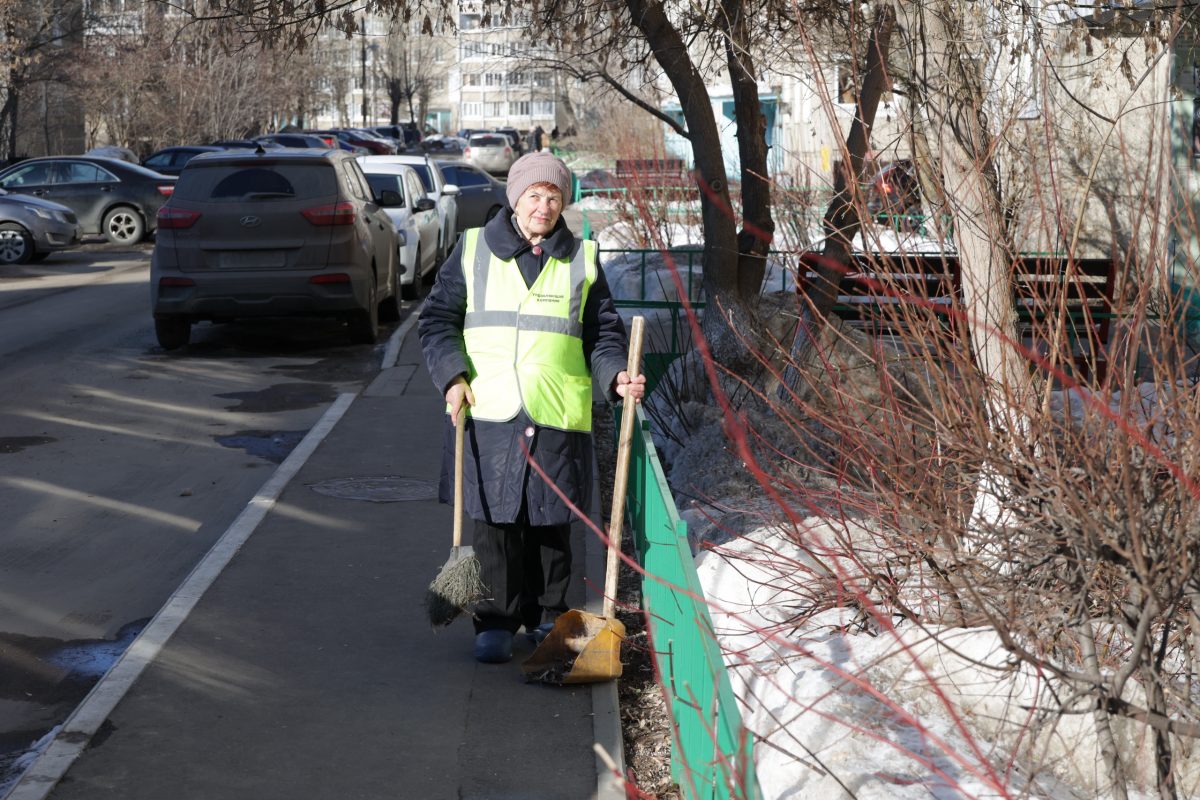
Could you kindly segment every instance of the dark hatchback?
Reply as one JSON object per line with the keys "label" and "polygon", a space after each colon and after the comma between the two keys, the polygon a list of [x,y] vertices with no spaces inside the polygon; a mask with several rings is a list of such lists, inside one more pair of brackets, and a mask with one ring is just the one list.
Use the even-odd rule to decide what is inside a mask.
{"label": "dark hatchback", "polygon": [[195,156],[205,152],[215,152],[225,149],[217,146],[199,145],[184,145],[164,148],[154,153],[142,161],[142,165],[162,174],[178,176],[188,162]]}
{"label": "dark hatchback", "polygon": [[0,187],[11,193],[31,195],[61,204],[73,210],[77,218],[83,235],[103,234],[112,244],[136,244],[155,230],[157,212],[172,194],[176,178],[161,174],[136,164],[110,158],[81,156],[54,156],[25,160],[0,171]]}
{"label": "dark hatchback", "polygon": [[506,183],[497,179],[482,169],[460,161],[438,160],[437,164],[443,173],[446,182],[460,187],[456,197],[457,211],[457,233],[461,234],[464,230],[475,227],[481,227],[506,205]]}

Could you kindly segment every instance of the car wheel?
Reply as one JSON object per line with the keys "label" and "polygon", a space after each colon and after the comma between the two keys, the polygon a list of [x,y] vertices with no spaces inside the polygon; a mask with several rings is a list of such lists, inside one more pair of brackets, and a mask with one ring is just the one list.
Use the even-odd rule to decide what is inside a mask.
{"label": "car wheel", "polygon": [[390,293],[379,305],[379,318],[386,322],[397,322],[401,316],[401,299],[399,287],[399,278],[397,269],[393,268],[389,282]]}
{"label": "car wheel", "polygon": [[104,235],[110,243],[124,245],[135,244],[141,241],[145,234],[145,225],[140,214],[134,208],[127,206],[120,206],[110,210],[105,216],[102,225]]}
{"label": "car wheel", "polygon": [[420,248],[418,246],[414,266],[414,274],[410,283],[401,285],[402,298],[409,301],[417,299],[422,278],[420,271],[422,256]]}
{"label": "car wheel", "polygon": [[373,344],[377,341],[379,326],[379,305],[375,300],[375,283],[373,279],[367,308],[352,312],[349,322],[351,342],[358,344]]}
{"label": "car wheel", "polygon": [[32,239],[26,230],[21,226],[15,223],[2,223],[0,227],[0,264],[23,264],[32,260],[34,251]]}
{"label": "car wheel", "polygon": [[191,324],[185,317],[175,316],[155,317],[155,332],[158,343],[165,350],[175,350],[186,346],[190,339]]}

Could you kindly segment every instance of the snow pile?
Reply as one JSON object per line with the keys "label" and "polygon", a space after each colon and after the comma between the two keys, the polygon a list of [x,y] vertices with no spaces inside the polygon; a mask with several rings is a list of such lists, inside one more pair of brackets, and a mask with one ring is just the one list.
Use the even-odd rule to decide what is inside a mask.
{"label": "snow pile", "polygon": [[[760,737],[755,750],[763,798],[840,797],[851,791],[859,799],[1026,796],[1071,800],[1107,795],[1090,714],[1042,715],[1028,709],[1057,707],[1051,686],[1031,668],[1012,663],[997,636],[988,629],[937,629],[877,620],[857,621],[846,607],[823,612],[798,629],[789,620],[809,601],[793,567],[815,565],[807,553],[776,528],[758,527],[698,556],[697,568],[746,725]],[[1119,750],[1143,771],[1130,777],[1145,786],[1153,785],[1153,746],[1135,725],[1116,721]],[[827,521],[811,517],[800,526],[803,540],[831,545],[871,533],[832,527]],[[1180,773],[1184,786],[1196,784],[1198,765],[1193,757]],[[1148,799],[1152,795],[1131,791],[1130,797]]]}

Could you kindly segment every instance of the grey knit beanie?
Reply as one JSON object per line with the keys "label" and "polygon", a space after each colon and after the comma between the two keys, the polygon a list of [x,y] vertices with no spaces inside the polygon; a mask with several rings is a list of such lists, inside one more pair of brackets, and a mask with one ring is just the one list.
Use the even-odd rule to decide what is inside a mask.
{"label": "grey knit beanie", "polygon": [[521,195],[532,185],[543,182],[549,183],[558,187],[562,194],[564,208],[572,201],[572,174],[563,161],[559,158],[546,151],[536,151],[522,156],[513,164],[508,173],[506,194],[510,207],[514,208]]}

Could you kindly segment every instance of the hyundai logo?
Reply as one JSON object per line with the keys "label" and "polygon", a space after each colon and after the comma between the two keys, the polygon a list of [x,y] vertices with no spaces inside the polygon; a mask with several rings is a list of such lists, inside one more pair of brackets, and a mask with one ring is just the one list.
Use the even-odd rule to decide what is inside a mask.
{"label": "hyundai logo", "polygon": [[261,223],[261,219],[254,215],[245,215],[240,218],[240,224],[244,227],[256,227]]}

